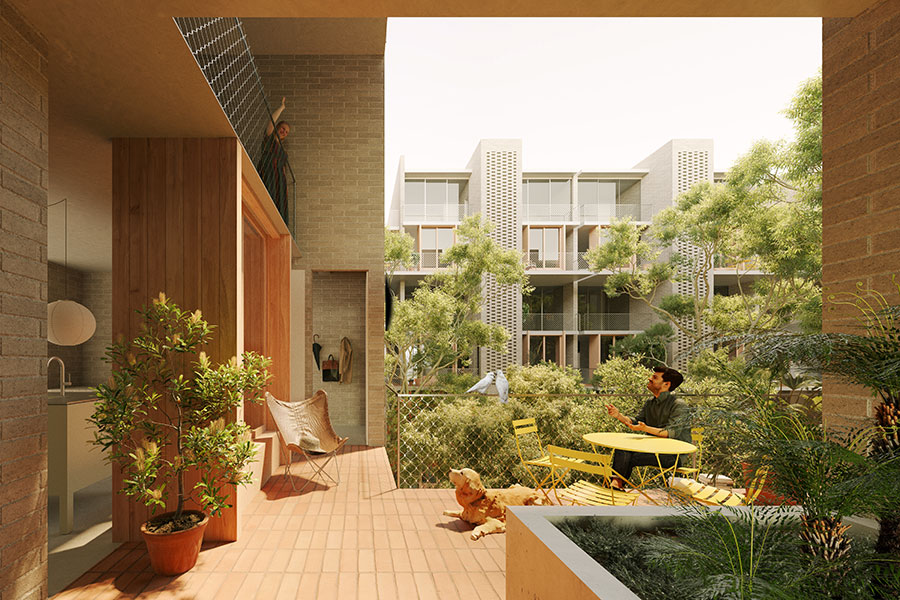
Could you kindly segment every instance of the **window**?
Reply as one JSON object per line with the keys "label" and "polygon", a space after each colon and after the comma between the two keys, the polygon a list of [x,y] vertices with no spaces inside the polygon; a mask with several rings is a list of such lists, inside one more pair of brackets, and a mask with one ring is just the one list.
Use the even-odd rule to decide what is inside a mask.
{"label": "window", "polygon": [[578,203],[582,216],[586,219],[591,221],[606,222],[611,221],[613,217],[620,218],[629,217],[633,220],[641,220],[644,216],[641,212],[640,180],[628,179],[615,179],[605,180],[579,179],[578,184]]}
{"label": "window", "polygon": [[462,214],[461,207],[465,206],[468,199],[467,180],[433,179],[411,179],[405,181],[405,215],[409,218],[421,218],[437,221],[458,221]]}
{"label": "window", "polygon": [[531,267],[544,268],[561,268],[560,251],[561,228],[557,227],[534,227],[529,229],[529,264]]}
{"label": "window", "polygon": [[424,268],[434,268],[446,265],[442,262],[442,255],[454,242],[454,229],[450,227],[444,227],[440,228],[432,227],[423,227],[421,230],[420,249],[421,253],[421,266]]}
{"label": "window", "polygon": [[559,364],[560,336],[531,336],[529,339],[529,365],[535,365],[545,361]]}
{"label": "window", "polygon": [[529,218],[535,219],[571,220],[571,179],[526,179],[523,183],[523,200]]}

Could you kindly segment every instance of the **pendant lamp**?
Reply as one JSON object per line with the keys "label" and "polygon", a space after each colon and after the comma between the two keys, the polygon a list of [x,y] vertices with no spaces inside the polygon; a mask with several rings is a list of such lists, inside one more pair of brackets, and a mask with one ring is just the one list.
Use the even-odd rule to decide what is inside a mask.
{"label": "pendant lamp", "polygon": [[[65,346],[75,346],[83,343],[92,337],[96,329],[96,321],[94,316],[88,308],[72,300],[58,300],[48,304],[48,341],[56,345]],[[65,283],[65,290],[64,297],[68,297],[67,250],[67,229],[68,225],[67,210],[67,198],[59,202],[65,203],[65,267],[64,271]]]}

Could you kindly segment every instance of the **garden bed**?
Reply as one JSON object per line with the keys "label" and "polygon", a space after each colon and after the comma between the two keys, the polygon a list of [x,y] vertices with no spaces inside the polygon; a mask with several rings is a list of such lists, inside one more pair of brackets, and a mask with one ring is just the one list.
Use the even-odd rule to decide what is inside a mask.
{"label": "garden bed", "polygon": [[[669,534],[677,524],[681,510],[669,507],[508,507],[506,600],[570,598],[577,600],[634,600],[641,597],[614,575],[616,562],[636,572],[622,578],[629,582],[640,576],[655,577],[652,564],[648,567],[638,553],[607,565],[597,561],[562,531],[585,519],[602,521],[606,526],[633,530],[638,538],[636,546],[643,542],[655,543],[649,537],[659,533]],[[873,522],[857,519],[845,519],[860,547],[870,543],[877,533]],[[640,590],[646,600],[659,597],[674,598],[681,597],[666,592],[662,584],[667,583],[657,578],[661,585],[645,586]],[[782,511],[766,508],[762,514],[764,519],[793,519],[797,509]],[[679,581],[697,580],[699,571],[676,576],[674,589],[690,587],[677,585]],[[844,597],[871,598],[871,589],[860,588],[859,594]],[[616,551],[616,543],[600,542],[588,535],[596,540],[586,545],[605,546]],[[746,516],[749,509],[743,508],[732,514]],[[768,561],[762,568],[771,570],[772,559],[764,557]],[[761,579],[757,588],[766,586]],[[720,555],[724,556],[728,553],[723,549]]]}

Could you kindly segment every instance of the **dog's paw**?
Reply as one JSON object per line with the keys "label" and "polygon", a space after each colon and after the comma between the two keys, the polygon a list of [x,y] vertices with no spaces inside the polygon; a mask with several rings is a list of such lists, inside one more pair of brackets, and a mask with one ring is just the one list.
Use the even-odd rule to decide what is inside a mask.
{"label": "dog's paw", "polygon": [[473,531],[470,536],[472,540],[477,540],[481,537],[485,535],[484,532],[477,529],[473,530]]}
{"label": "dog's paw", "polygon": [[460,517],[461,513],[460,511],[448,510],[444,510],[443,513],[444,516],[455,517]]}

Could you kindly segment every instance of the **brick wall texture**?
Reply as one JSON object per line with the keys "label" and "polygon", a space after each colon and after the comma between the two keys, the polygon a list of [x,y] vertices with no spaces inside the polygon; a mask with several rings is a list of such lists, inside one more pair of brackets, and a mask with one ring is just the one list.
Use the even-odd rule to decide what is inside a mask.
{"label": "brick wall texture", "polygon": [[313,371],[313,388],[322,388],[328,393],[330,417],[339,435],[349,435],[341,430],[341,425],[361,428],[366,423],[365,404],[365,379],[366,351],[365,344],[366,274],[361,272],[313,272],[313,292],[312,328],[323,348],[323,360],[330,354],[340,361],[340,342],[343,337],[348,337],[352,348],[351,374],[350,383],[322,382],[322,372],[317,369],[310,353],[307,371]]}
{"label": "brick wall texture", "polygon": [[47,261],[48,139],[48,43],[6,0],[0,0],[0,423],[0,600],[26,600],[46,597],[47,557],[47,422],[46,369]]}
{"label": "brick wall texture", "polygon": [[[857,282],[891,295],[888,299],[895,305],[900,299],[889,277],[900,272],[900,0],[888,0],[875,5],[853,19],[823,19],[823,283],[826,294],[853,290]],[[860,426],[871,422],[875,400],[866,390],[826,379],[822,406],[827,424],[835,426]],[[828,305],[826,300],[823,323],[826,331],[852,331],[852,309]]]}
{"label": "brick wall texture", "polygon": [[[293,260],[293,268],[306,271],[306,324],[303,348],[308,352],[312,342],[313,325],[318,319],[313,300],[316,296],[314,271],[355,271],[365,274],[366,293],[365,325],[364,345],[367,365],[354,361],[354,386],[358,376],[365,389],[364,401],[368,444],[379,445],[384,441],[383,325],[384,321],[383,279],[384,167],[384,60],[382,55],[265,55],[255,57],[270,103],[276,106],[286,97],[286,108],[281,117],[292,126],[286,145],[298,184],[294,218],[301,258]],[[322,383],[318,371],[309,368],[306,373],[305,393],[310,394]]]}

